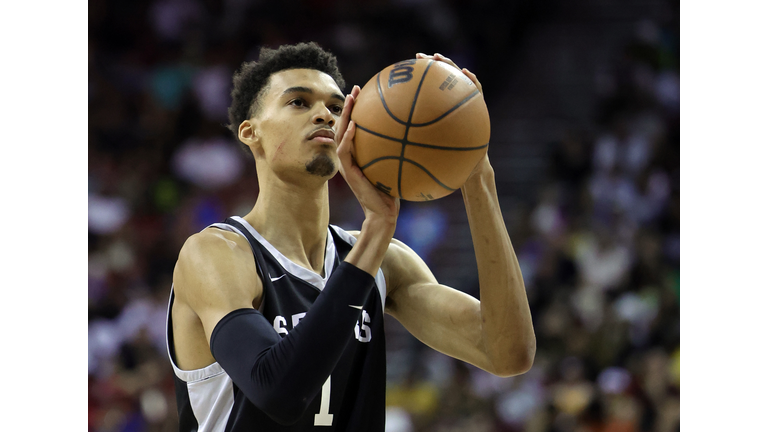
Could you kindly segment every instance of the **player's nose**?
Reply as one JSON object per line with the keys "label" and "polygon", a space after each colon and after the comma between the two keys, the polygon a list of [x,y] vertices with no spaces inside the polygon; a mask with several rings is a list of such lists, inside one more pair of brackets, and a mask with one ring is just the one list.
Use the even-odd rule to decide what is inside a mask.
{"label": "player's nose", "polygon": [[328,124],[329,126],[333,126],[335,122],[335,118],[331,112],[326,106],[322,106],[316,110],[313,116],[313,123],[318,124]]}

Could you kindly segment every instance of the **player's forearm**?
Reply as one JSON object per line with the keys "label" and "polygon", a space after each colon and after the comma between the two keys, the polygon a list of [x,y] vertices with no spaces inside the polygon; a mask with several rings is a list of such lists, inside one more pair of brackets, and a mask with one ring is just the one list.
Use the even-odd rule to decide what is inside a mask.
{"label": "player's forearm", "polygon": [[[261,313],[253,309],[239,309],[228,314],[216,325],[211,337],[210,347],[214,357],[253,404],[281,424],[291,424],[298,420],[315,397],[335,367],[349,341],[361,311],[349,305],[362,305],[374,285],[374,278],[349,264],[342,264],[334,271],[325,287],[300,323],[281,339]],[[311,359],[311,367],[307,366],[307,359]]]}
{"label": "player's forearm", "polygon": [[530,310],[520,267],[504,223],[498,200],[495,184],[495,174],[486,159],[476,173],[472,175],[462,188],[478,266],[482,322],[482,335],[486,352],[499,375],[511,375],[525,372],[532,364],[536,346]]}
{"label": "player's forearm", "polygon": [[395,231],[395,222],[382,219],[374,216],[368,218],[364,221],[356,243],[346,257],[345,261],[351,264],[375,277],[382,263]]}

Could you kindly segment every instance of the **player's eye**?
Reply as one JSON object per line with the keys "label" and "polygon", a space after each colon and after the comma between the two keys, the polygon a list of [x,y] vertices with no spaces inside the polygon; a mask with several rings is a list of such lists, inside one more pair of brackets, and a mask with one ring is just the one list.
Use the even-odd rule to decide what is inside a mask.
{"label": "player's eye", "polygon": [[334,114],[339,115],[341,114],[343,110],[343,106],[339,105],[333,105],[329,107],[329,110]]}
{"label": "player's eye", "polygon": [[306,102],[301,98],[298,98],[290,100],[288,104],[291,105],[298,107],[301,107],[306,106]]}

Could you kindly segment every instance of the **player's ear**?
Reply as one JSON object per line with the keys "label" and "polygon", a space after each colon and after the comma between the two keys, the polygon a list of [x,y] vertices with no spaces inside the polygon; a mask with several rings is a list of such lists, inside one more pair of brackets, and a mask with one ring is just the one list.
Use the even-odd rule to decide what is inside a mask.
{"label": "player's ear", "polygon": [[247,145],[255,153],[260,149],[261,143],[258,126],[252,119],[248,120],[244,120],[239,126],[238,131],[238,136],[241,142]]}

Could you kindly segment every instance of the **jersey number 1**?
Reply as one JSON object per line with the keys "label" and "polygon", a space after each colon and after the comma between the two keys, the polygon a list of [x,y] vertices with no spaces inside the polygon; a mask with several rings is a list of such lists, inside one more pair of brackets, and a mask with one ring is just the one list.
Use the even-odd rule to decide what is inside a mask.
{"label": "jersey number 1", "polygon": [[330,406],[331,384],[331,379],[330,375],[324,384],[323,384],[321,392],[321,397],[320,410],[318,414],[315,414],[314,421],[314,426],[332,426],[333,414],[329,413]]}

